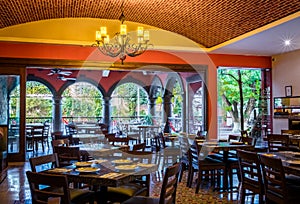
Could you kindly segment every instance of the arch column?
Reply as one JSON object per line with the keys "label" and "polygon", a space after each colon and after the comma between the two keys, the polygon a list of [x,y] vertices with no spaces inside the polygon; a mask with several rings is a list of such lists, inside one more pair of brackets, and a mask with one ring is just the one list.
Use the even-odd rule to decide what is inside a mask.
{"label": "arch column", "polygon": [[181,120],[182,130],[183,132],[187,132],[187,128],[186,124],[187,118],[187,111],[188,113],[187,107],[187,103],[189,102],[188,100],[187,102],[186,91],[182,93],[182,100],[183,98],[182,105],[182,111],[181,118],[182,122]]}
{"label": "arch column", "polygon": [[156,112],[155,109],[156,103],[155,102],[157,98],[150,97],[148,98],[149,102],[148,110],[149,114],[153,115],[151,116],[156,116]]}
{"label": "arch column", "polygon": [[104,105],[103,103],[104,111],[104,115],[103,122],[108,125],[109,128],[110,122],[110,117],[111,107],[110,105],[111,97],[105,96],[107,97],[103,97]]}
{"label": "arch column", "polygon": [[167,92],[164,97],[163,100],[163,121],[161,122],[165,123],[167,119],[167,118],[171,116],[172,108],[171,103],[172,105],[171,100],[173,96],[170,92]]}
{"label": "arch column", "polygon": [[53,113],[53,130],[54,132],[61,131],[62,117],[62,105],[61,101],[62,99],[61,95],[57,95],[53,97],[54,106]]}

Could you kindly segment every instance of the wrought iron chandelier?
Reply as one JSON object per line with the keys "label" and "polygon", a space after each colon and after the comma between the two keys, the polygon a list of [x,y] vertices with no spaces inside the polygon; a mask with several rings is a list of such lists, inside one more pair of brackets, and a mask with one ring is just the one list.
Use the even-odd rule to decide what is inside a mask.
{"label": "wrought iron chandelier", "polygon": [[91,46],[96,46],[103,54],[112,57],[118,57],[120,58],[122,65],[127,56],[134,57],[143,54],[147,50],[150,36],[148,31],[143,29],[140,25],[137,30],[137,43],[130,43],[131,39],[130,35],[127,32],[127,27],[124,23],[125,19],[124,11],[123,2],[121,8],[121,14],[119,20],[121,21],[120,32],[116,33],[114,37],[110,41],[109,35],[107,35],[107,27],[100,27],[100,31],[96,31],[96,42]]}

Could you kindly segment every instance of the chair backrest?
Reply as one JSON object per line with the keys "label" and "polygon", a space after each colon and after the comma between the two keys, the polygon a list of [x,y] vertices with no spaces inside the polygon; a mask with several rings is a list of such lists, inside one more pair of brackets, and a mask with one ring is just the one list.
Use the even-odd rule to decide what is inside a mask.
{"label": "chair backrest", "polygon": [[282,129],[281,132],[281,134],[286,135],[299,135],[300,134],[300,130],[286,130]]}
{"label": "chair backrest", "polygon": [[116,135],[116,133],[109,133],[105,134],[105,138],[106,138],[108,142],[110,140],[108,139],[114,138]]}
{"label": "chair backrest", "polygon": [[53,149],[54,153],[57,153],[58,163],[59,161],[59,166],[65,166],[70,165],[73,163],[71,162],[81,161],[81,156],[79,147],[67,146],[53,146]]}
{"label": "chair backrest", "polygon": [[244,150],[237,150],[237,155],[239,162],[240,176],[242,184],[243,189],[248,189],[252,191],[259,192],[259,194],[263,194],[264,190],[261,170],[259,157],[257,153]]}
{"label": "chair backrest", "polygon": [[229,134],[228,136],[228,140],[226,141],[230,142],[235,141],[239,141],[241,137],[237,135],[233,135]]}
{"label": "chair backrest", "polygon": [[42,137],[43,135],[44,130],[44,126],[33,126],[32,129],[31,134],[35,137]]}
{"label": "chair backrest", "polygon": [[289,148],[289,137],[288,135],[274,134],[268,134],[267,137],[268,147],[268,151],[271,152],[275,152],[279,151],[288,150]]}
{"label": "chair backrest", "polygon": [[146,143],[137,143],[139,144],[134,144],[132,148],[132,151],[145,151],[146,145]]}
{"label": "chair backrest", "polygon": [[250,145],[255,146],[256,140],[255,138],[251,137],[241,137],[241,142],[242,142],[247,145]]}
{"label": "chair backrest", "polygon": [[69,140],[67,139],[56,139],[58,140],[53,140],[51,141],[52,147],[57,146],[69,146]]}
{"label": "chair backrest", "polygon": [[129,143],[130,138],[128,137],[118,137],[115,135],[114,137],[110,137],[108,138],[108,142],[113,145],[128,145]]}
{"label": "chair backrest", "polygon": [[44,125],[43,132],[43,136],[44,138],[48,138],[50,129],[50,124],[45,122]]}
{"label": "chair backrest", "polygon": [[276,203],[285,203],[285,201],[288,197],[288,193],[286,185],[285,172],[282,163],[281,159],[279,158],[271,157],[273,156],[260,155],[260,162],[263,175],[265,192],[266,200],[268,201],[272,201]]}
{"label": "chair backrest", "polygon": [[249,135],[247,131],[245,130],[239,132],[241,132],[241,137],[249,137]]}
{"label": "chair backrest", "polygon": [[175,163],[175,164],[166,168],[165,173],[163,180],[160,196],[159,200],[159,204],[171,204],[175,203],[176,197],[176,193],[179,175],[181,168],[181,163]]}
{"label": "chair backrest", "polygon": [[52,132],[51,135],[52,140],[54,140],[61,139],[63,136],[63,132],[62,131],[58,131],[56,132]]}
{"label": "chair backrest", "polygon": [[160,132],[159,131],[158,136],[159,142],[162,148],[166,148],[167,147],[164,135],[164,133]]}
{"label": "chair backrest", "polygon": [[180,147],[181,155],[181,157],[186,157],[186,158],[188,157],[188,153],[189,147],[190,146],[189,143],[187,135],[180,134],[178,138]]}
{"label": "chair backrest", "polygon": [[30,165],[31,167],[31,171],[33,172],[37,172],[43,170],[49,169],[52,168],[57,167],[59,166],[57,158],[57,154],[54,153],[54,154],[45,155],[36,157],[33,157],[29,158]]}
{"label": "chair backrest", "polygon": [[197,136],[197,139],[205,139],[207,136],[207,131],[199,131],[201,130],[197,131],[197,135],[196,133]]}
{"label": "chair backrest", "polygon": [[[35,204],[47,204],[47,202],[48,198],[53,197],[60,197],[62,202],[62,203],[67,204],[71,203],[70,194],[68,186],[68,181],[66,176],[64,175],[57,175],[40,173],[28,171],[27,170],[26,175],[29,183],[32,199],[32,203]],[[53,191],[54,188],[60,188],[63,190],[57,191]],[[52,188],[42,188],[43,185],[43,187],[47,186],[54,187]]]}
{"label": "chair backrest", "polygon": [[69,125],[65,125],[66,134],[68,135],[72,135],[77,134],[77,129],[75,125],[73,124],[67,124]]}
{"label": "chair backrest", "polygon": [[198,167],[199,156],[199,152],[198,145],[195,143],[193,144],[189,147],[188,154],[189,166],[192,167],[193,165],[197,165]]}

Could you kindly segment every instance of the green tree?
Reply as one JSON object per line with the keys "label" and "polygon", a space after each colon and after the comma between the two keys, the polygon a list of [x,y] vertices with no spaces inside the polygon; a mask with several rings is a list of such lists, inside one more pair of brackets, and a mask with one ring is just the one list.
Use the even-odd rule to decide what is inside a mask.
{"label": "green tree", "polygon": [[102,115],[102,103],[103,101],[101,92],[94,86],[88,83],[84,82],[80,82],[72,85],[65,90],[63,94],[63,115],[67,117],[71,117],[75,116],[80,117],[101,117]]}
{"label": "green tree", "polygon": [[[148,101],[147,97],[147,93],[139,86],[133,83],[126,83],[117,87],[114,92],[112,97],[114,98],[115,102],[113,105],[112,115],[121,117],[124,116],[136,116],[138,105],[138,103],[140,108],[143,105],[147,105]],[[140,110],[141,115],[145,115],[146,114],[146,110]]]}
{"label": "green tree", "polygon": [[51,117],[52,115],[52,94],[48,88],[46,86],[39,82],[32,81],[28,81],[26,84],[26,116],[29,117]]}
{"label": "green tree", "polygon": [[218,101],[224,112],[229,113],[233,120],[234,126],[233,131],[244,130],[244,123],[249,120],[251,114],[255,107],[257,107],[260,96],[261,78],[261,71],[252,69],[218,69]]}
{"label": "green tree", "polygon": [[182,93],[181,95],[182,91],[181,88],[178,82],[176,82],[172,91],[172,94],[173,96],[171,100],[173,105],[173,114],[180,115],[181,115],[182,107],[182,100],[183,102]]}

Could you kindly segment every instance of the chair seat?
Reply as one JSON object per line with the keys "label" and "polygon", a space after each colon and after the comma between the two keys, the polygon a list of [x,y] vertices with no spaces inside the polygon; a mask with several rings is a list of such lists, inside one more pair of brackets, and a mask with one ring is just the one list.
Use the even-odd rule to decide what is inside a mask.
{"label": "chair seat", "polygon": [[297,176],[291,175],[287,175],[286,177],[286,181],[289,186],[289,184],[292,185],[299,186],[300,188],[300,178]]}
{"label": "chair seat", "polygon": [[81,201],[85,201],[85,202],[92,196],[94,196],[94,192],[92,191],[87,190],[83,189],[70,189],[70,196],[72,203],[85,203]]}
{"label": "chair seat", "polygon": [[[72,202],[76,203],[80,203],[80,200],[85,200],[94,194],[94,193],[95,192],[84,189],[82,189],[70,188],[70,198]],[[50,191],[54,193],[55,192],[59,193],[63,193],[63,189],[62,187],[60,188],[47,187],[42,190]]]}
{"label": "chair seat", "polygon": [[123,204],[159,204],[159,198],[147,197],[140,196],[136,196],[134,197],[133,197],[129,199],[122,203]]}
{"label": "chair seat", "polygon": [[122,195],[130,197],[137,195],[146,195],[147,191],[147,188],[137,184],[131,183],[127,184],[125,184],[119,187],[108,187],[108,192],[107,192],[110,196],[111,194],[120,195],[120,194]]}
{"label": "chair seat", "polygon": [[129,183],[118,187],[108,187],[108,189],[105,195],[110,202],[121,202],[125,201],[134,196],[145,196],[148,194],[148,190],[147,187],[144,187],[138,184],[133,183]]}

